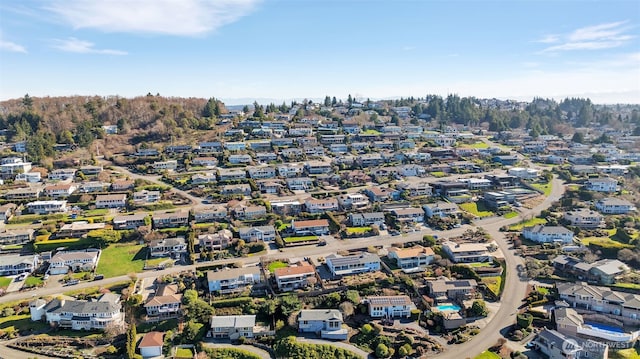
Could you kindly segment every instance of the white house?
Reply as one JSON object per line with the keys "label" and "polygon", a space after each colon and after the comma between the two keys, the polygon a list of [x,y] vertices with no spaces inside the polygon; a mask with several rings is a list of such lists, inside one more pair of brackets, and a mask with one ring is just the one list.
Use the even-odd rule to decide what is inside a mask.
{"label": "white house", "polygon": [[32,313],[32,320],[41,320],[43,316],[50,325],[54,327],[67,328],[74,330],[103,330],[111,326],[124,326],[124,313],[121,312],[120,296],[112,293],[105,293],[97,300],[88,301],[78,300],[54,299],[47,303],[41,300],[34,301],[29,305]]}
{"label": "white house", "polygon": [[275,240],[275,228],[271,225],[265,225],[267,226],[247,227],[242,227],[238,229],[239,234],[241,239],[247,242],[253,242],[260,241],[267,242]]}
{"label": "white house", "polygon": [[111,194],[109,195],[100,195],[96,196],[96,200],[95,202],[96,208],[122,208],[126,207],[127,194]]}
{"label": "white house", "polygon": [[536,169],[530,168],[514,167],[507,170],[508,174],[522,179],[536,179],[539,175],[540,171]]}
{"label": "white house", "polygon": [[173,238],[169,238],[158,240],[151,241],[149,244],[150,255],[153,257],[163,257],[179,255],[184,252],[185,252],[187,247],[185,239],[182,237],[177,237]]}
{"label": "white house", "polygon": [[144,334],[144,335],[138,346],[140,354],[144,359],[158,357],[162,357],[162,351],[164,343],[164,333],[155,331]]}
{"label": "white house", "polygon": [[612,197],[602,199],[596,202],[595,206],[598,211],[604,214],[626,214],[636,210],[636,207],[630,202],[626,200],[618,198],[610,198]]}
{"label": "white house", "polygon": [[307,287],[309,283],[309,279],[316,276],[315,268],[311,265],[307,263],[301,263],[297,265],[279,268],[274,271],[274,275],[279,291],[289,291]]}
{"label": "white house", "polygon": [[425,213],[423,209],[410,207],[411,208],[406,208],[392,209],[391,211],[396,217],[399,222],[408,222],[419,223],[424,222],[424,215]]}
{"label": "white house", "polygon": [[569,244],[573,242],[574,234],[571,230],[561,226],[550,226],[536,225],[531,227],[525,227],[523,230],[523,234],[524,238],[540,243],[551,243],[558,242],[564,244]]}
{"label": "white house", "polygon": [[593,191],[610,193],[615,192],[619,190],[618,181],[615,179],[607,177],[603,177],[599,178],[593,178],[588,180],[585,184],[586,189]]}
{"label": "white house", "polygon": [[180,314],[180,312],[182,301],[182,294],[180,294],[177,284],[160,284],[154,294],[149,297],[144,305],[146,312],[149,317],[160,318],[171,318]]}
{"label": "white house", "polygon": [[367,252],[361,252],[363,253],[347,256],[343,256],[336,254],[331,254],[325,258],[326,264],[333,276],[351,275],[356,274],[376,271],[380,270],[380,259],[377,255]]}
{"label": "white house", "polygon": [[207,279],[208,287],[210,292],[218,292],[222,294],[240,292],[244,290],[247,286],[262,282],[262,279],[260,267],[256,266],[251,267],[233,268],[226,268],[215,271],[211,270],[207,271]]}
{"label": "white house", "polygon": [[564,213],[563,218],[568,221],[569,221],[571,225],[582,228],[596,228],[600,227],[603,223],[603,216],[595,211],[591,211],[587,209],[577,209],[579,210],[574,210]]}
{"label": "white house", "polygon": [[388,318],[409,317],[411,314],[411,310],[416,309],[415,305],[407,295],[399,295],[397,296],[368,296],[364,301],[368,307],[368,312],[371,317],[376,318],[384,317]]}
{"label": "white house", "polygon": [[69,270],[74,271],[80,270],[87,271],[94,270],[97,266],[100,257],[101,251],[93,249],[95,250],[77,251],[61,251],[55,254],[49,261],[50,265],[48,270],[50,274],[54,275],[59,274],[66,274]]}
{"label": "white house", "polygon": [[298,324],[298,331],[302,333],[315,333],[320,334],[320,338],[327,339],[346,340],[348,336],[348,330],[343,327],[343,317],[341,312],[336,309],[311,309],[307,310],[302,310],[299,312],[297,320]]}
{"label": "white house", "polygon": [[25,256],[15,255],[4,255],[0,257],[0,276],[4,276],[13,275],[24,273],[31,273],[37,268],[38,264],[38,256],[36,255]]}
{"label": "white house", "polygon": [[485,262],[489,261],[491,258],[486,244],[482,243],[456,243],[451,241],[447,241],[442,244],[442,249],[446,252],[453,262],[460,263]]}
{"label": "white house", "polygon": [[381,225],[385,223],[385,218],[384,213],[380,212],[375,212],[371,213],[349,213],[349,220],[352,226],[360,227],[365,226],[369,226],[375,224]]}
{"label": "white house", "polygon": [[431,218],[432,217],[444,217],[454,215],[460,212],[457,205],[454,203],[446,202],[442,201],[438,201],[438,202],[426,204],[422,207],[427,217]]}
{"label": "white house", "polygon": [[237,340],[239,337],[252,338],[263,333],[267,335],[268,331],[261,327],[256,326],[256,315],[232,315],[230,316],[212,316],[210,321],[211,329],[210,333],[212,338],[222,338],[226,339]]}
{"label": "white house", "polygon": [[62,197],[67,197],[77,190],[77,186],[74,184],[55,184],[51,185],[45,186],[44,191],[45,195],[51,197],[55,198]]}

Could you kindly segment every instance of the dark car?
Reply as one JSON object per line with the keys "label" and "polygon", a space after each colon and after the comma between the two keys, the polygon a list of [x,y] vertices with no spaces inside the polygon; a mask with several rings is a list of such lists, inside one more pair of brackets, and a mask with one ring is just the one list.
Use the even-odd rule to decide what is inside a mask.
{"label": "dark car", "polygon": [[319,243],[318,241],[318,246],[326,246],[327,244],[327,242],[325,241],[320,241]]}

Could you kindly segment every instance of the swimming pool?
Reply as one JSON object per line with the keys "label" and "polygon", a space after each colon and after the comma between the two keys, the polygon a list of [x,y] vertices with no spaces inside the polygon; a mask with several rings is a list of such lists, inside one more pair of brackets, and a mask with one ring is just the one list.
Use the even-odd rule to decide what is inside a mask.
{"label": "swimming pool", "polygon": [[623,333],[625,332],[621,329],[617,327],[612,326],[598,323],[585,322],[585,324],[590,326],[595,329],[602,331],[605,331],[617,333]]}
{"label": "swimming pool", "polygon": [[457,305],[449,304],[444,304],[436,306],[437,309],[442,312],[447,311],[460,311],[461,308]]}

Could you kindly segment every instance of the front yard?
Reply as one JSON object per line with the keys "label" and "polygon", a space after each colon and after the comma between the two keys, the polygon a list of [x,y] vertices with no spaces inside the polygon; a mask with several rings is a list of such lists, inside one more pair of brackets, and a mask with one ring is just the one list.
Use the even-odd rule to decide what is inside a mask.
{"label": "front yard", "polygon": [[551,194],[552,188],[552,183],[550,182],[545,184],[535,183],[531,184],[532,187],[543,192],[544,196],[548,196]]}
{"label": "front yard", "polygon": [[547,223],[546,219],[542,218],[535,217],[533,218],[517,224],[512,225],[509,227],[509,231],[520,231],[525,227],[535,226],[536,225],[541,224],[543,225]]}
{"label": "front yard", "polygon": [[478,217],[487,217],[495,214],[485,206],[483,202],[469,202],[467,203],[463,203],[459,205],[461,209]]}
{"label": "front yard", "polygon": [[116,244],[103,249],[97,269],[96,273],[105,275],[105,278],[114,277],[131,273],[142,272],[146,255],[146,250],[144,245],[126,244]]}

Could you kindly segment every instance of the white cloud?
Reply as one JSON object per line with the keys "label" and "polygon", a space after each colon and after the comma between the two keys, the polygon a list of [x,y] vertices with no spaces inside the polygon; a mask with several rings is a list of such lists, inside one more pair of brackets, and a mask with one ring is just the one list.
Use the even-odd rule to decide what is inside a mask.
{"label": "white cloud", "polygon": [[72,37],[64,40],[60,39],[54,39],[52,47],[61,51],[77,53],[90,54],[118,55],[127,55],[127,52],[119,50],[109,49],[96,49],[94,43],[82,40]]}
{"label": "white cloud", "polygon": [[235,21],[251,12],[261,0],[104,0],[100,1],[70,0],[55,0],[47,5],[47,9],[55,13],[65,22],[70,23],[75,29],[86,28],[96,29],[106,32],[144,33],[152,33],[185,36],[191,36],[205,34]]}
{"label": "white cloud", "polygon": [[550,35],[536,42],[545,43],[560,43],[557,45],[551,46],[544,49],[539,53],[556,53],[564,51],[585,50],[597,50],[614,48],[622,46],[634,38],[634,36],[628,34],[630,27],[626,26],[627,20],[618,22],[608,23],[585,27],[577,29],[570,33],[563,35]]}
{"label": "white cloud", "polygon": [[0,49],[4,51],[13,52],[23,53],[27,53],[27,49],[23,46],[10,41],[7,41],[0,39]]}

